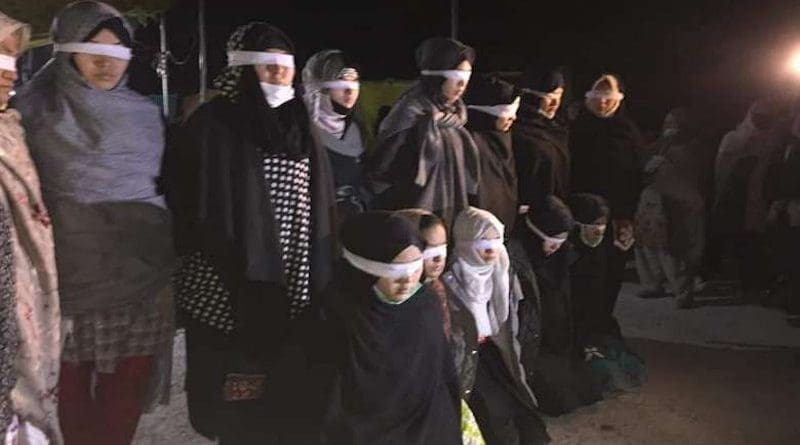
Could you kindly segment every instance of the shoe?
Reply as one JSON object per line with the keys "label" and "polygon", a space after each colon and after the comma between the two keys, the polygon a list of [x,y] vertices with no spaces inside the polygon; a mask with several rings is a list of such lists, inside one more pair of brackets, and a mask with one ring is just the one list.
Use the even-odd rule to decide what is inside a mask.
{"label": "shoe", "polygon": [[694,301],[692,294],[688,292],[684,294],[679,296],[675,300],[676,308],[681,309],[692,309]]}
{"label": "shoe", "polygon": [[664,298],[669,295],[663,290],[643,290],[636,293],[637,297],[644,299],[651,299]]}

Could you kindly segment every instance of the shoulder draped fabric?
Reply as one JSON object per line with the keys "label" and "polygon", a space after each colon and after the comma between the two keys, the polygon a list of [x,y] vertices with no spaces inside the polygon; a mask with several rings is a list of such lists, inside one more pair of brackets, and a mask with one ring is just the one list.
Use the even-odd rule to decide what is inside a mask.
{"label": "shoulder draped fabric", "polygon": [[[378,136],[377,148],[371,163],[370,176],[372,191],[379,196],[376,204],[389,209],[422,208],[438,214],[450,225],[458,212],[468,206],[469,196],[477,193],[480,176],[478,150],[470,134],[464,127],[467,117],[465,105],[460,101],[450,110],[441,110],[426,96],[419,83],[404,94],[394,106],[381,125]],[[444,114],[436,120],[433,114],[437,111]]]}

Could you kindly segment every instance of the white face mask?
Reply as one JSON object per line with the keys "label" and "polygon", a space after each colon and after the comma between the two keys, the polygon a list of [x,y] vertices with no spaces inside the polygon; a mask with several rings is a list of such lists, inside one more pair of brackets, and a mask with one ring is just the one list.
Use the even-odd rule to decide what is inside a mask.
{"label": "white face mask", "polygon": [[276,85],[264,82],[260,82],[260,85],[266,100],[271,108],[275,108],[295,98],[295,89],[291,86]]}

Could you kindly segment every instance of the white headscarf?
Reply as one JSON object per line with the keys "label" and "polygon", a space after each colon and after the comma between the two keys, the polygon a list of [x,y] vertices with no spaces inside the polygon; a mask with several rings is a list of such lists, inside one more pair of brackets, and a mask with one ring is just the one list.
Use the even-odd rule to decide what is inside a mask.
{"label": "white headscarf", "polygon": [[[586,102],[587,108],[599,117],[604,118],[612,117],[618,110],[625,95],[621,91],[619,80],[616,76],[608,74],[604,74],[594,83],[590,91],[586,92]],[[600,99],[611,99],[615,101],[613,105],[608,111],[601,111],[596,107],[596,101]],[[610,85],[611,89],[601,88],[599,87],[605,84]]]}
{"label": "white headscarf", "polygon": [[454,261],[451,274],[459,284],[462,291],[457,295],[468,308],[475,318],[479,336],[489,336],[497,334],[509,316],[510,284],[509,272],[510,262],[508,253],[504,245],[493,246],[498,252],[498,258],[493,264],[486,264],[482,259],[476,246],[490,228],[495,228],[502,241],[504,233],[504,226],[494,215],[484,210],[470,207],[458,214],[453,227],[453,234],[455,242]]}

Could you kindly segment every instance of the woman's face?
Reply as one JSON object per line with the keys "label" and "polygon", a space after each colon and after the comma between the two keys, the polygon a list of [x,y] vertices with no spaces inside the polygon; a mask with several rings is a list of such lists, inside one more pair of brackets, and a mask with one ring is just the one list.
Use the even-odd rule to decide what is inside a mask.
{"label": "woman's face", "polygon": [[[347,109],[352,109],[356,104],[359,98],[360,90],[356,89],[333,88],[328,90],[328,94],[330,95],[332,101]],[[358,74],[352,73],[344,77],[340,80],[351,81],[359,81]]]}
{"label": "woman's face", "polygon": [[516,119],[515,117],[509,117],[497,117],[495,122],[495,126],[496,130],[504,133],[510,131]]}
{"label": "woman's face", "polygon": [[[491,264],[498,260],[499,256],[499,251],[495,249],[490,248],[484,249],[478,252],[482,260],[487,264]],[[481,239],[488,240],[495,240],[500,239],[500,235],[494,227],[490,227],[489,229],[485,231]]]}
{"label": "woman's face", "polygon": [[[619,100],[607,97],[603,97],[601,98],[591,98],[589,101],[589,107],[594,113],[600,116],[610,116],[616,109],[619,105]],[[609,95],[615,92],[609,87],[605,86],[601,86],[596,89],[597,92]]]}
{"label": "woman's face", "polygon": [[[442,92],[448,104],[453,104],[462,97],[468,85],[468,81],[452,79],[446,79],[442,86]],[[465,60],[454,69],[465,71],[472,71],[472,66],[470,62]]]}
{"label": "woman's face", "polygon": [[558,239],[558,241],[552,240],[543,240],[543,251],[546,256],[549,256],[555,253],[562,247],[568,236],[568,232],[564,232],[551,237]]}
{"label": "woman's face", "polygon": [[[295,72],[295,68],[279,65],[254,65],[254,69],[260,82],[281,86],[289,86],[293,83]],[[267,48],[265,52],[284,54],[289,54],[285,50],[273,48]]]}
{"label": "woman's face", "polygon": [[[418,271],[414,272],[411,276],[399,278],[381,278],[377,281],[376,286],[384,296],[393,301],[403,301],[409,298],[419,283],[423,272],[422,267]],[[411,245],[398,254],[392,261],[394,263],[406,263],[416,261],[422,258],[422,253],[418,247]]]}
{"label": "woman's face", "polygon": [[[442,246],[447,244],[447,238],[445,229],[440,224],[422,231],[421,234],[425,242],[427,248],[433,248]],[[446,260],[446,256],[439,256],[431,258],[425,259],[424,264],[424,274],[427,279],[434,280],[438,279],[444,271]]]}
{"label": "woman's face", "polygon": [[[10,98],[10,94],[18,77],[15,71],[0,70],[0,109],[3,109],[7,105]],[[13,33],[0,42],[0,54],[2,54],[16,58],[18,56],[20,48],[20,38],[19,33]]]}
{"label": "woman's face", "polygon": [[540,103],[540,108],[546,115],[550,116],[554,116],[557,112],[560,107],[562,101],[562,97],[564,90],[561,86],[552,91],[548,94],[541,98]]}
{"label": "woman's face", "polygon": [[[72,57],[75,65],[83,78],[95,89],[107,91],[111,90],[119,84],[126,72],[129,64],[129,61],[107,56],[79,53],[75,53]],[[122,45],[120,39],[111,31],[107,29],[103,29],[88,42],[113,45]]]}

